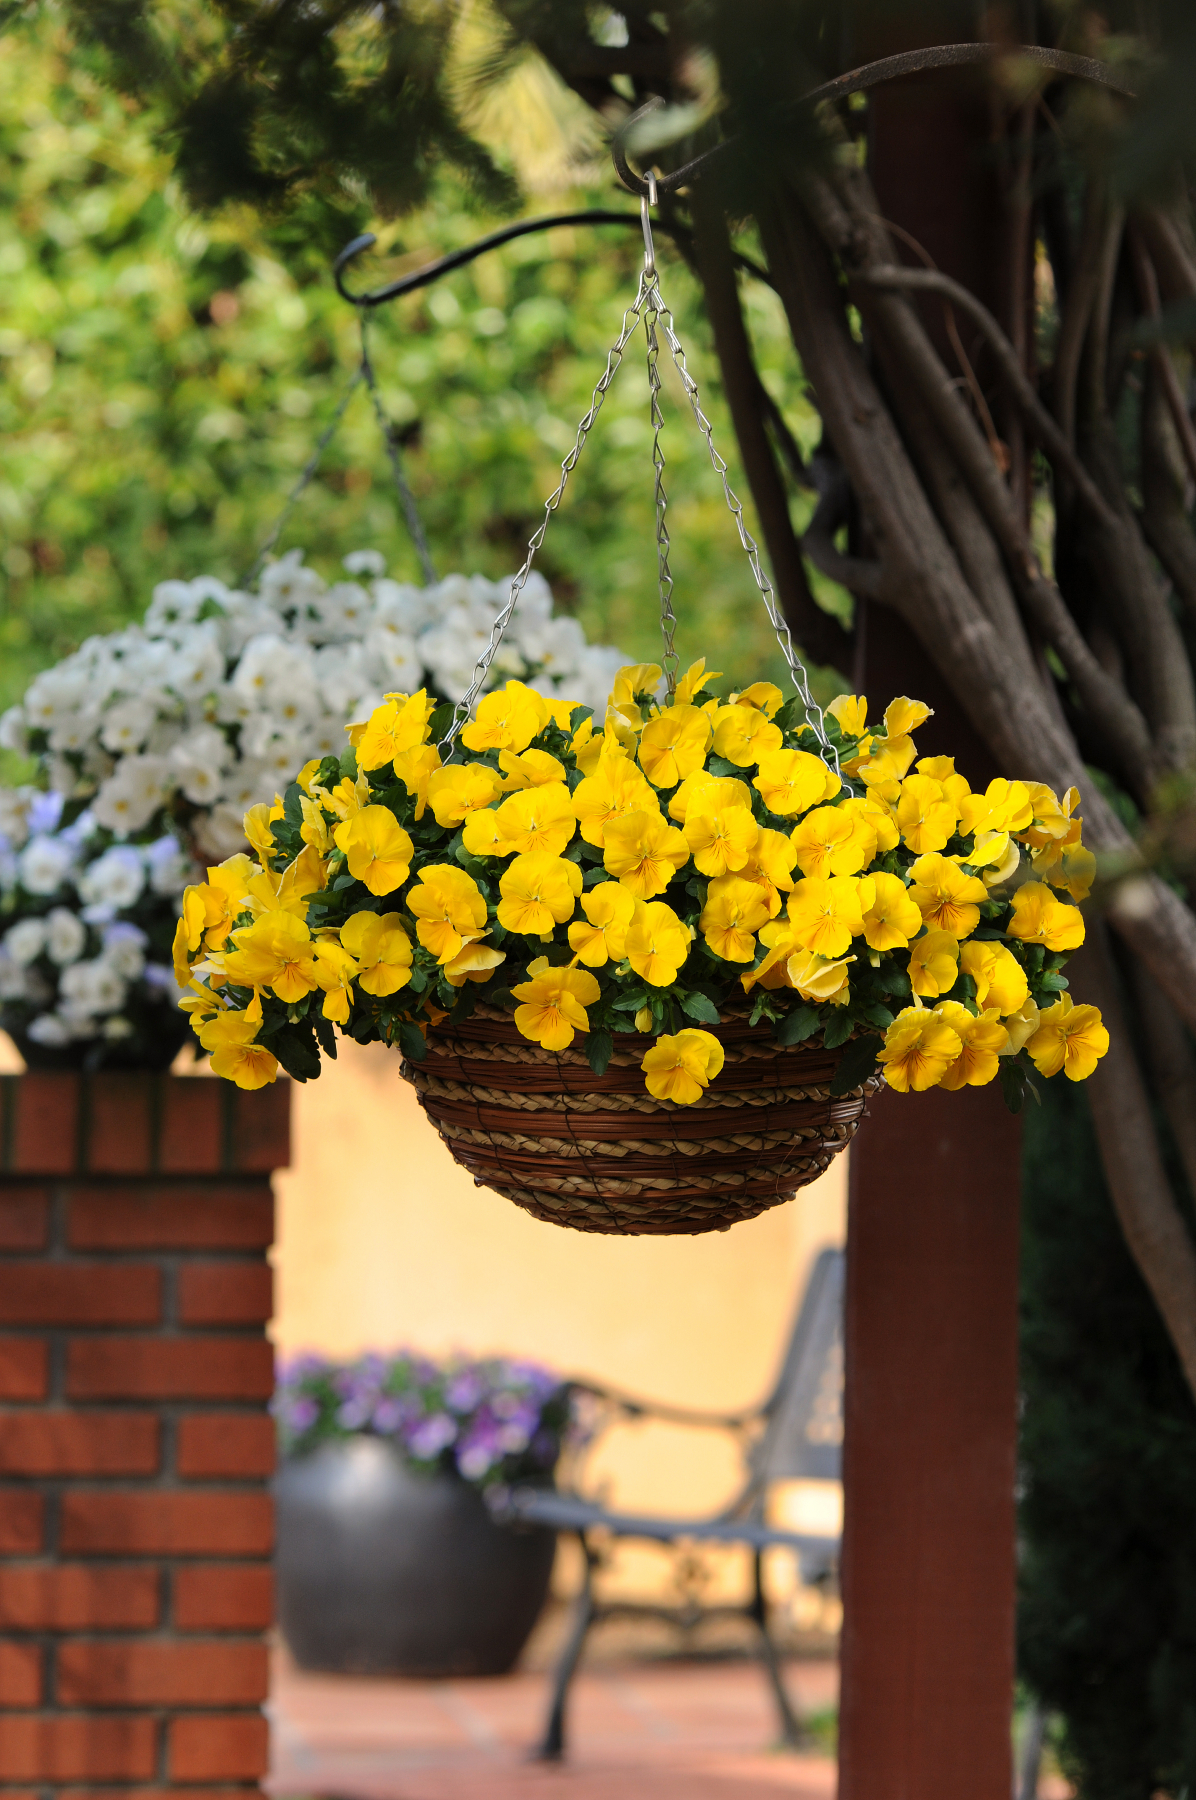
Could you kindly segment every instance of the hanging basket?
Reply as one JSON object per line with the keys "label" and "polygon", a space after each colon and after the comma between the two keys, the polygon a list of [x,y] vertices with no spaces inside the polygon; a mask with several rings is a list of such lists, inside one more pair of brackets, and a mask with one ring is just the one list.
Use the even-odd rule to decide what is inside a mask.
{"label": "hanging basket", "polygon": [[466,1022],[429,1032],[426,1060],[401,1065],[452,1157],[476,1179],[542,1220],[590,1232],[624,1235],[670,1235],[724,1230],[788,1199],[823,1173],[854,1136],[875,1079],[837,1099],[828,1092],[844,1050],[778,1046],[770,1030],[749,1026],[746,1011],[713,1030],[724,1047],[725,1065],[696,1104],[684,1107],[646,1094],[641,1071],[642,1044],[616,1050],[604,1075],[595,1075],[580,1047],[553,1054],[521,1036],[509,1015],[480,1005]]}

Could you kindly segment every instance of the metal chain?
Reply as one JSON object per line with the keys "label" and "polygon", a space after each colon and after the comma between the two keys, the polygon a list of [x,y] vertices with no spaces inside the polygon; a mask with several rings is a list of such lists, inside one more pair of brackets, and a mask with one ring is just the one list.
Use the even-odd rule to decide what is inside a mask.
{"label": "metal chain", "polygon": [[673,581],[669,560],[671,544],[666,522],[667,499],[663,478],[666,463],[661,438],[664,421],[660,405],[661,385],[658,366],[659,346],[657,332],[658,311],[654,301],[660,299],[648,206],[656,204],[655,175],[649,171],[647,178],[649,192],[641,201],[641,221],[645,245],[645,277],[652,285],[643,311],[647,344],[647,367],[650,396],[650,416],[653,433],[652,458],[655,479],[654,493],[661,631],[663,642],[662,665],[669,695],[675,694],[679,661],[674,642],[677,622],[672,603]]}
{"label": "metal chain", "polygon": [[527,554],[519,571],[512,579],[508,600],[495,619],[488,645],[475,665],[474,681],[455,707],[448,730],[438,745],[447,759],[481,689],[532,567],[533,560],[544,539],[548,523],[558,506],[614,376],[621,364],[626,347],[638,325],[649,289],[647,271],[641,277],[635,300],[625,312],[619,337],[608,354],[606,366],[593,391],[590,407],[577,428],[575,443],[561,465],[561,480],[545,503],[544,517],[529,542]]}
{"label": "metal chain", "polygon": [[361,371],[368,388],[374,412],[383,438],[407,528],[417,553],[426,587],[435,585],[437,578],[423,526],[413,494],[404,472],[394,426],[384,409],[375,372],[368,352],[367,333],[368,314],[363,308],[360,313],[361,343],[362,352]]}
{"label": "metal chain", "polygon": [[810,692],[808,674],[797,653],[789,627],[779,609],[772,584],[762,568],[758,547],[747,527],[742,505],[728,482],[728,466],[713,443],[713,428],[701,407],[697,385],[688,370],[684,350],[676,334],[672,314],[663,301],[656,269],[649,210],[656,197],[654,175],[647,175],[648,192],[640,202],[646,256],[635,300],[624,314],[620,336],[608,355],[606,366],[593,391],[590,407],[578,428],[574,445],[561,466],[561,481],[546,502],[542,521],[530,540],[525,561],[512,581],[508,600],[494,621],[488,645],[475,665],[474,681],[455,707],[449,727],[439,746],[448,759],[483,685],[539,549],[626,348],[642,315],[645,323],[653,437],[656,527],[664,668],[670,694],[675,692],[678,659],[673,642],[677,624],[672,605],[673,580],[669,563],[670,540],[665,522],[667,502],[663,482],[665,460],[660,442],[663,419],[660,408],[657,325],[661,326],[696,422],[704,438],[768,616],[809,725],[837,773],[841,773],[838,751],[827,736],[823,713]]}
{"label": "metal chain", "polygon": [[324,452],[339,426],[354,392],[363,379],[364,369],[359,366],[350,379],[328,424],[320,435],[309,459],[286,499],[274,525],[261,545],[256,558],[241,585],[246,589],[258,577],[300,498],[314,477]]}

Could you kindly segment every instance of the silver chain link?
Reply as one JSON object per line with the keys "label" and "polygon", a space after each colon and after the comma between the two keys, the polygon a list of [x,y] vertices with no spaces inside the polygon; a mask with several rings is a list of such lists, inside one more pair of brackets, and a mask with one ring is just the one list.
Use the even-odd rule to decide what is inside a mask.
{"label": "silver chain link", "polygon": [[836,772],[841,773],[838,751],[827,736],[823,712],[810,693],[808,674],[797,653],[789,627],[779,609],[772,583],[762,568],[758,547],[747,527],[742,505],[728,482],[728,466],[713,443],[713,428],[701,407],[697,385],[687,368],[685,352],[675,332],[673,316],[661,297],[648,208],[656,199],[654,175],[648,174],[649,194],[640,201],[646,255],[635,300],[624,314],[620,336],[608,355],[605,369],[594,389],[590,407],[578,428],[575,444],[561,466],[561,481],[545,504],[544,517],[530,541],[523,565],[512,581],[509,599],[496,618],[487,647],[475,666],[475,679],[454,710],[451,726],[439,746],[448,756],[481,690],[545,534],[628,344],[642,316],[645,325],[653,437],[654,486],[664,670],[670,695],[675,692],[678,657],[673,643],[677,622],[672,603],[673,580],[669,564],[670,541],[665,521],[667,502],[663,482],[665,459],[659,439],[664,420],[659,406],[658,323],[663,329],[670,353],[733,517],[756,584],[809,725]]}

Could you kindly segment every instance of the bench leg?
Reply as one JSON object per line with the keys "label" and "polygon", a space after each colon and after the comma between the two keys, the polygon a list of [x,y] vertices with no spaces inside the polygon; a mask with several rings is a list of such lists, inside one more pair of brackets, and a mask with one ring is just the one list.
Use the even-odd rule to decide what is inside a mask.
{"label": "bench leg", "polygon": [[579,1661],[587,1634],[594,1620],[593,1571],[597,1561],[583,1533],[578,1533],[584,1559],[584,1574],[582,1587],[575,1602],[568,1637],[555,1670],[549,1715],[544,1737],[535,1755],[535,1760],[558,1761],[563,1759],[565,1748],[565,1713],[568,1691]]}
{"label": "bench leg", "polygon": [[754,1555],[754,1594],[749,1612],[760,1633],[762,1658],[772,1688],[778,1713],[781,1740],[788,1749],[799,1749],[805,1741],[803,1732],[784,1685],[777,1650],[768,1627],[767,1608],[762,1583],[762,1554],[758,1549]]}

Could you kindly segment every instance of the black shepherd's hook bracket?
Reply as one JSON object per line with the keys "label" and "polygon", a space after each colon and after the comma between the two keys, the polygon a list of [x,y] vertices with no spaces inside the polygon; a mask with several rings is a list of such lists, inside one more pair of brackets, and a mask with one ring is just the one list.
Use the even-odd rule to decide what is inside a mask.
{"label": "black shepherd's hook bracket", "polygon": [[[1108,66],[1092,58],[1038,46],[1020,46],[1012,51],[986,42],[932,47],[880,59],[813,89],[779,111],[778,123],[795,108],[840,99],[897,78],[945,68],[975,65],[1005,57],[1025,60],[1070,77],[1093,81],[1129,99],[1137,96]],[[615,225],[640,229],[641,215],[593,209],[518,221],[378,289],[354,294],[342,279],[348,265],[376,243],[375,235],[367,232],[349,241],[332,265],[335,285],[342,298],[363,312],[425,287],[482,255],[520,237],[562,226]],[[649,195],[648,182],[629,165],[626,145],[636,125],[664,106],[665,102],[656,96],[630,116],[612,142],[612,160],[622,185],[641,198]],[[739,141],[732,137],[676,170],[654,176],[657,195],[677,192],[733,153]],[[659,217],[654,228],[690,251],[693,234],[675,221]],[[736,266],[769,285],[774,285],[768,271],[747,257],[735,253]]]}

